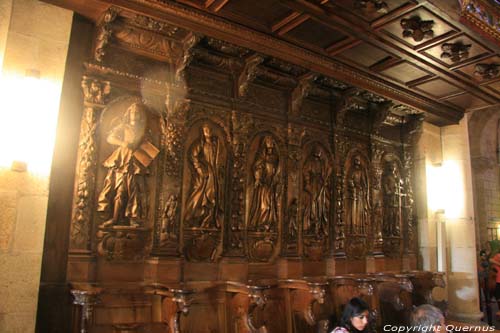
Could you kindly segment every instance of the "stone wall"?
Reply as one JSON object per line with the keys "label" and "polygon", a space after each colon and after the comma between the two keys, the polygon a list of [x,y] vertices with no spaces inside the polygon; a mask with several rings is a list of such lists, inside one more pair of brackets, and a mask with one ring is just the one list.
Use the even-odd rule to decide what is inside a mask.
{"label": "stone wall", "polygon": [[[49,177],[45,175],[40,175],[29,172],[16,172],[9,169],[10,165],[6,150],[2,149],[2,165],[0,165],[0,272],[0,332],[34,332],[36,313],[47,206]],[[72,17],[72,13],[66,10],[33,0],[15,0],[11,1],[0,1],[0,62],[2,87],[9,86],[8,77],[13,76],[24,76],[27,70],[39,70],[41,80],[51,80],[60,91],[64,70]],[[11,122],[9,115],[4,113],[0,129],[4,132],[4,126],[9,126],[29,140],[36,140],[26,129],[26,124]],[[11,137],[1,137],[2,143],[13,149],[20,141]],[[14,107],[9,106],[7,112],[21,112]],[[30,98],[30,92],[26,90],[24,98]],[[35,165],[28,164],[28,170]],[[53,101],[56,106],[58,101]]]}

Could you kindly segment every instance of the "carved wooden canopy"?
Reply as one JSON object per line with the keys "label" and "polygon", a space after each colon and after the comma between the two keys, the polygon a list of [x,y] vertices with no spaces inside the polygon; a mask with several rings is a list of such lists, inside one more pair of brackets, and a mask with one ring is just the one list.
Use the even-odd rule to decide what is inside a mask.
{"label": "carved wooden canopy", "polygon": [[[439,125],[456,123],[465,111],[479,109],[498,104],[500,96],[500,80],[497,68],[500,63],[499,46],[491,38],[487,40],[459,21],[460,13],[477,22],[477,0],[443,4],[437,2],[394,0],[381,1],[275,0],[258,1],[248,0],[181,0],[177,1],[155,0],[115,0],[61,1],[49,0],[49,2],[69,8],[95,21],[101,29],[96,48],[95,59],[101,62],[108,44],[115,43],[140,53],[150,53],[160,60],[172,60],[176,53],[166,42],[148,30],[173,39],[186,37],[185,30],[206,36],[213,41],[211,47],[222,53],[228,53],[242,61],[220,64],[238,69],[241,77],[264,77],[272,83],[293,86],[299,82],[299,96],[310,93],[312,81],[318,81],[311,73],[322,75],[337,85],[361,88],[426,114],[426,120]],[[110,28],[113,17],[105,14],[112,4],[116,8],[145,16],[135,22],[139,30]],[[223,40],[234,45],[229,48],[216,40]],[[211,53],[200,56],[216,61]],[[239,88],[241,94],[246,90],[243,83]],[[196,36],[186,43],[196,44]],[[266,61],[266,57],[280,60]],[[248,48],[259,53],[249,52]]]}

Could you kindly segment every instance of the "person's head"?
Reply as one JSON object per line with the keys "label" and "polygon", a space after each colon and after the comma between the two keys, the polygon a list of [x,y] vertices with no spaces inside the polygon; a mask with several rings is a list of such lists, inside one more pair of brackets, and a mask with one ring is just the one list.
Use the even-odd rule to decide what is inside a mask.
{"label": "person's head", "polygon": [[483,259],[487,257],[487,253],[486,250],[482,249],[483,250],[480,250],[479,254],[482,259],[483,257]]}
{"label": "person's head", "polygon": [[211,128],[210,128],[208,124],[203,124],[201,128],[202,130],[202,134],[204,138],[209,139],[211,138],[212,134]]}
{"label": "person's head", "polygon": [[134,125],[139,124],[144,122],[146,115],[145,117],[145,112],[144,107],[142,104],[138,103],[134,103],[129,106],[129,107],[126,112],[126,117],[127,121],[130,125]]}
{"label": "person's head", "polygon": [[355,297],[350,300],[346,305],[343,312],[342,316],[340,320],[340,325],[346,328],[350,331],[358,331],[362,332],[368,327],[369,319],[369,307],[366,302],[359,298]]}
{"label": "person's head", "polygon": [[437,308],[429,304],[423,304],[414,309],[411,314],[410,319],[410,325],[415,329],[411,332],[422,333],[430,333],[434,332],[439,333],[445,333],[445,328],[444,317],[441,311]]}

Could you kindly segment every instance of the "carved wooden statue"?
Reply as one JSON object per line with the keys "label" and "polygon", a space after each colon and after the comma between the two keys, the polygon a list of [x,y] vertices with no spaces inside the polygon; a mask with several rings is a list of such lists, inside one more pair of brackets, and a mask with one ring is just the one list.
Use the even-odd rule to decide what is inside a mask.
{"label": "carved wooden statue", "polygon": [[369,193],[368,182],[368,177],[366,169],[361,162],[361,158],[358,154],[353,157],[353,163],[348,175],[347,184],[348,195],[347,199],[346,216],[346,220],[350,233],[357,234],[366,234],[369,221],[370,211]]}
{"label": "carved wooden statue", "polygon": [[328,184],[331,170],[322,148],[316,145],[304,164],[303,171],[303,188],[304,202],[303,229],[305,233],[314,234],[319,237],[323,235],[328,235],[328,231],[330,199],[328,191]]}
{"label": "carved wooden statue", "polygon": [[209,228],[221,228],[223,217],[223,206],[221,201],[222,181],[219,170],[223,167],[224,161],[222,161],[221,150],[218,136],[212,134],[212,131],[208,124],[201,125],[200,137],[192,143],[188,151],[188,159],[191,169],[192,175],[192,179],[186,204],[186,211],[185,220],[187,224],[194,227]]}
{"label": "carved wooden statue", "polygon": [[397,164],[395,161],[390,161],[387,165],[382,178],[384,208],[383,209],[384,233],[387,236],[400,236],[401,210],[402,182],[399,174]]}
{"label": "carved wooden statue", "polygon": [[127,224],[131,226],[139,226],[142,219],[146,216],[147,202],[144,176],[149,173],[148,167],[160,151],[146,138],[147,120],[144,104],[132,103],[123,116],[114,120],[116,124],[106,138],[108,143],[117,147],[115,151],[102,163],[108,170],[101,193],[99,194],[97,211],[110,214],[111,218],[104,222],[101,226],[106,227],[118,224]]}
{"label": "carved wooden statue", "polygon": [[254,163],[252,167],[253,173],[253,193],[251,203],[249,222],[250,229],[262,231],[274,230],[277,226],[279,213],[280,179],[279,158],[276,144],[274,140],[271,136],[265,136],[262,140]]}

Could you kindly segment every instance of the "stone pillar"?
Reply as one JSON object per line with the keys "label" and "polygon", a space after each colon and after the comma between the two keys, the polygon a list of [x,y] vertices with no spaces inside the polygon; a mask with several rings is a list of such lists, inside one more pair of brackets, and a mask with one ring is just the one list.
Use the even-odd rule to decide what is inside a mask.
{"label": "stone pillar", "polygon": [[443,193],[444,216],[446,225],[447,251],[448,262],[447,266],[449,314],[451,318],[466,322],[479,322],[482,315],[479,311],[479,303],[475,241],[475,217],[474,212],[470,154],[468,130],[468,114],[466,114],[459,124],[441,128],[441,138],[443,153]]}
{"label": "stone pillar", "polygon": [[437,250],[437,237],[436,220],[437,214],[433,211],[438,207],[433,207],[433,203],[428,202],[432,197],[427,193],[432,190],[432,186],[426,187],[433,175],[428,173],[433,171],[433,165],[440,165],[442,162],[441,135],[439,127],[427,123],[423,124],[423,132],[417,146],[414,163],[415,171],[415,185],[414,189],[416,200],[416,210],[418,218],[418,233],[420,262],[418,268],[423,270],[438,271]]}

